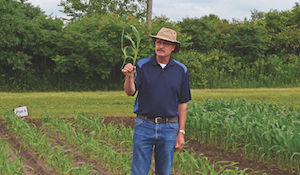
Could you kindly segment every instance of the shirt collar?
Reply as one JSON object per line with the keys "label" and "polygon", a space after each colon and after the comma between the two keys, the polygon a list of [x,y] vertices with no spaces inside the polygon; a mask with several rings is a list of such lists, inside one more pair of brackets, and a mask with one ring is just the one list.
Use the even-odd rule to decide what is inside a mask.
{"label": "shirt collar", "polygon": [[[158,65],[159,64],[156,59],[156,55],[155,54],[151,57],[151,61],[153,65]],[[175,63],[174,59],[170,57],[169,63],[166,65],[174,65]]]}

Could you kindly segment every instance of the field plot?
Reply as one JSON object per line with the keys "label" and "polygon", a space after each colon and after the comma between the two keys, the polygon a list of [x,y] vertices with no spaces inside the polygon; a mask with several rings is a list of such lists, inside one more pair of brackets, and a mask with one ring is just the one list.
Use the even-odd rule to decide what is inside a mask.
{"label": "field plot", "polygon": [[21,164],[22,162],[21,157],[19,157],[16,159],[13,158],[13,153],[11,153],[10,147],[8,143],[2,139],[0,139],[0,158],[1,156],[0,165],[0,174],[14,174],[18,175],[19,174],[23,174],[21,168]]}
{"label": "field plot", "polygon": [[219,148],[223,150],[229,150],[233,152],[240,152],[240,154],[248,159],[259,162],[276,164],[278,168],[299,174],[300,174],[300,109],[283,107],[279,107],[275,105],[260,103],[262,104],[253,103],[248,105],[245,100],[233,100],[227,102],[223,100],[207,100],[206,102],[200,105],[195,105],[191,107],[188,115],[190,120],[187,120],[187,131],[191,139],[198,140],[199,143],[205,143]]}
{"label": "field plot", "polygon": [[[194,105],[190,108],[186,127],[187,133],[186,139],[187,143],[183,151],[176,152],[172,174],[177,175],[204,174],[231,174],[266,174],[293,175],[299,174],[300,150],[299,144],[300,122],[299,109],[289,108],[280,108],[274,105],[258,104],[249,104],[242,100],[235,101],[209,100],[200,105]],[[4,120],[0,120],[1,128],[1,143],[12,145],[11,150],[20,150],[16,156],[22,157],[23,163],[19,158],[12,160],[7,155],[9,166],[16,166],[25,174],[107,174],[111,175],[120,174],[130,174],[130,170],[132,154],[132,140],[134,117],[97,117],[82,113],[73,113],[67,118],[62,118],[57,116],[45,115],[39,119],[16,118],[12,113],[7,113]],[[35,160],[30,163],[29,155]],[[153,166],[149,174],[154,174]]]}
{"label": "field plot", "polygon": [[[124,123],[106,122],[104,118],[95,117],[84,114],[74,114],[73,118],[65,119],[53,116],[46,116],[39,120],[26,120],[21,118],[17,118],[11,114],[5,115],[5,121],[1,121],[2,127],[7,128],[7,133],[11,133],[16,135],[15,139],[19,140],[24,145],[24,149],[29,146],[34,152],[33,157],[35,154],[45,167],[40,168],[42,173],[51,174],[130,174],[132,142],[131,138],[133,131],[131,127],[125,127]],[[218,174],[244,174],[244,172],[237,167],[235,167],[233,162],[220,162],[212,163],[205,157],[201,155],[187,152],[176,153],[174,174],[205,174],[209,173]],[[40,174],[36,170],[30,174]]]}

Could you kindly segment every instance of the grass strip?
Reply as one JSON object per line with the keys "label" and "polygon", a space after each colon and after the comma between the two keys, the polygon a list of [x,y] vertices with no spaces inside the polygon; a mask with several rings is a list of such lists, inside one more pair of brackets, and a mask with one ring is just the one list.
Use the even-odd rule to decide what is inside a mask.
{"label": "grass strip", "polygon": [[[53,115],[68,115],[74,112],[86,112],[90,114],[95,114],[101,116],[134,116],[133,112],[134,101],[134,97],[129,97],[122,91],[96,91],[94,92],[36,92],[14,93],[0,92],[0,115],[3,114],[9,110],[11,111],[19,105],[28,106],[29,116],[38,118],[46,113],[49,113]],[[259,88],[255,89],[191,89],[192,99],[191,103],[195,103],[202,104],[207,99],[223,98],[227,100],[244,97],[248,102],[257,103],[261,102],[275,104],[282,106],[287,106],[300,107],[300,88]]]}

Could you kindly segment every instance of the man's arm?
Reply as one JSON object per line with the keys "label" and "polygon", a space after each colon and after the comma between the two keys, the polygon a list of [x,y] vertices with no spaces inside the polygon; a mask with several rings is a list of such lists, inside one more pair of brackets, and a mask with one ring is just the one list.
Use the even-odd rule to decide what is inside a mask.
{"label": "man's arm", "polygon": [[[179,122],[178,120],[179,124],[179,130],[185,130],[185,126],[187,115],[187,103],[182,103],[178,104]],[[177,135],[176,142],[175,151],[181,150],[183,147],[185,143],[184,136],[184,134],[180,132],[179,131]]]}
{"label": "man's arm", "polygon": [[128,63],[122,70],[122,72],[125,76],[124,89],[125,93],[129,96],[133,95],[136,89],[135,90],[134,75],[136,69],[137,68],[130,63]]}

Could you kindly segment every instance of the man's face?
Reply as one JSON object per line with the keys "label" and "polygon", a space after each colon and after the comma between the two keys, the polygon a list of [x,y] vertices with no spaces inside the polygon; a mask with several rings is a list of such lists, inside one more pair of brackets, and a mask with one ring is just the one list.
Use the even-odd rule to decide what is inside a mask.
{"label": "man's face", "polygon": [[156,39],[155,42],[155,51],[157,56],[160,57],[167,57],[171,55],[172,51],[174,51],[176,45],[174,43],[159,39]]}

